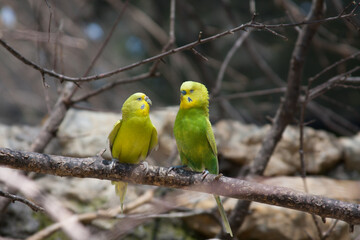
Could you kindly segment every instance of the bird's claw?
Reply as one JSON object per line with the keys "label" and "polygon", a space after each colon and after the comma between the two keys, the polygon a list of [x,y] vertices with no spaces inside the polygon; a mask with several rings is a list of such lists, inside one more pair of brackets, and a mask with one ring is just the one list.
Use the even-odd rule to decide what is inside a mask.
{"label": "bird's claw", "polygon": [[206,178],[209,173],[209,171],[205,169],[202,173],[202,181]]}
{"label": "bird's claw", "polygon": [[215,180],[219,180],[223,175],[224,174],[220,173],[215,177]]}
{"label": "bird's claw", "polygon": [[109,166],[111,167],[109,168],[113,170],[115,167],[115,163],[117,160],[113,158],[112,158],[111,162]]}
{"label": "bird's claw", "polygon": [[167,174],[168,174],[176,168],[172,166],[173,167],[171,167],[167,170]]}
{"label": "bird's claw", "polygon": [[143,167],[144,168],[143,171],[145,172],[145,176],[147,174],[149,170],[149,166],[147,162],[145,161],[141,161],[140,163]]}
{"label": "bird's claw", "polygon": [[96,157],[102,158],[103,160],[103,154],[105,153],[106,149],[106,148],[102,149],[96,154]]}
{"label": "bird's claw", "polygon": [[187,168],[186,167],[188,166],[186,165],[180,165],[178,166],[174,166],[170,167],[167,171],[167,175],[168,174],[175,169]]}

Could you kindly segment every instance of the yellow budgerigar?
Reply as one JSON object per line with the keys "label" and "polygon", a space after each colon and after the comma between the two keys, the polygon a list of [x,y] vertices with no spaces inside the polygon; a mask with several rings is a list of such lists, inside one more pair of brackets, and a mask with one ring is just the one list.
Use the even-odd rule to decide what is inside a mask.
{"label": "yellow budgerigar", "polygon": [[[176,141],[182,164],[187,166],[196,171],[207,171],[213,174],[219,174],[218,166],[217,151],[216,144],[210,121],[209,120],[209,112],[208,108],[209,104],[209,100],[207,88],[203,84],[191,81],[187,81],[182,84],[180,91],[180,108],[177,114],[174,126],[174,134]],[[214,195],[222,219],[225,226],[226,232],[233,236],[231,228],[219,196]]]}
{"label": "yellow budgerigar", "polygon": [[[150,119],[149,114],[150,106],[152,103],[149,97],[142,93],[135,93],[128,98],[124,103],[122,109],[122,120],[117,121],[108,137],[109,141],[112,158],[117,160],[121,163],[125,163],[136,164],[143,160],[147,157],[157,144],[157,132]],[[123,204],[127,187],[127,183],[123,182],[112,182],[115,186],[117,195],[119,195],[121,204],[121,208],[123,211]]]}

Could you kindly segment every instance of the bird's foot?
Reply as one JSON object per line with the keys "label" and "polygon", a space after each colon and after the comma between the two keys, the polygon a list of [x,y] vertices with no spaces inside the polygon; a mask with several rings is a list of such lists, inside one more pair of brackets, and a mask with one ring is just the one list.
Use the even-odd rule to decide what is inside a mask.
{"label": "bird's foot", "polygon": [[205,169],[202,173],[202,181],[206,178],[209,173],[209,171]]}
{"label": "bird's foot", "polygon": [[215,177],[215,180],[219,180],[223,175],[224,174],[220,173]]}
{"label": "bird's foot", "polygon": [[144,169],[142,170],[145,172],[145,176],[148,172],[149,168],[149,164],[145,161],[141,161],[140,164],[141,165],[142,165]]}
{"label": "bird's foot", "polygon": [[181,165],[177,166],[173,166],[168,169],[167,174],[174,170],[175,169],[180,169],[185,168],[188,166],[186,165]]}
{"label": "bird's foot", "polygon": [[115,162],[118,160],[113,158],[112,159],[110,165],[110,169],[114,170],[113,169],[115,168]]}
{"label": "bird's foot", "polygon": [[103,154],[105,153],[106,149],[106,148],[102,149],[95,155],[98,157],[103,159]]}

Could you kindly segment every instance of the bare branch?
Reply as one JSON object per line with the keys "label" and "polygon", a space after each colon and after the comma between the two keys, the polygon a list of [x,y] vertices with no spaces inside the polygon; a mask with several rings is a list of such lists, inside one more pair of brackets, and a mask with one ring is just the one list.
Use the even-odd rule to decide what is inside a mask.
{"label": "bare branch", "polygon": [[53,197],[47,194],[43,193],[36,183],[30,179],[18,172],[11,169],[5,168],[0,168],[0,180],[9,186],[17,189],[21,192],[26,196],[33,199],[44,207],[45,211],[54,221],[58,221],[64,231],[71,239],[78,240],[82,240],[89,239],[91,233],[81,224],[78,221],[70,211],[64,207],[60,201]]}
{"label": "bare branch", "polygon": [[169,172],[167,168],[153,166],[149,166],[147,172],[143,171],[143,165],[124,164],[116,163],[112,169],[109,161],[105,160],[98,156],[86,158],[75,158],[51,155],[29,152],[16,151],[8,149],[0,148],[0,165],[13,168],[47,174],[52,174],[60,176],[86,177],[141,184],[160,186],[202,192],[263,203],[289,208],[315,214],[325,218],[333,218],[345,221],[351,224],[360,224],[360,205],[332,199],[320,196],[303,193],[288,188],[271,186],[228,177],[223,177],[219,178],[215,175],[209,174],[204,180],[200,173],[179,169]]}
{"label": "bare branch", "polygon": [[360,52],[357,52],[353,54],[334,63],[324,69],[318,73],[314,76],[310,78],[309,79],[310,84],[321,76],[329,71],[334,68],[347,61],[351,59],[357,58],[360,54]]}
{"label": "bare branch", "polygon": [[0,190],[0,196],[2,196],[8,198],[12,201],[14,202],[17,201],[21,202],[27,205],[34,211],[44,211],[44,209],[43,208],[28,200],[19,196],[13,194],[7,193],[9,192],[4,192]]}
{"label": "bare branch", "polygon": [[[271,128],[267,135],[263,139],[261,147],[251,164],[248,172],[252,175],[262,175],[275,148],[281,137],[283,132],[287,126],[292,120],[295,112],[300,92],[300,86],[302,75],[306,54],[312,39],[319,25],[315,24],[313,25],[306,25],[299,34],[295,47],[292,54],[288,76],[287,82],[287,86],[284,100],[278,109]],[[249,202],[239,201],[234,209],[234,213],[230,215],[230,220],[232,229],[238,229],[243,222],[250,204]],[[310,21],[317,22],[322,16],[323,4],[323,0],[314,0],[311,10],[305,21],[306,22]],[[245,215],[240,215],[239,213],[245,213]],[[246,211],[241,209],[246,209]]]}
{"label": "bare branch", "polygon": [[[121,207],[117,207],[117,208],[105,210],[99,210],[95,212],[85,213],[77,215],[76,217],[79,221],[83,222],[87,222],[92,221],[96,219],[109,219],[116,218],[117,215],[121,213]],[[61,223],[57,222],[39,231],[31,236],[26,239],[28,240],[40,240],[50,236],[61,228]],[[132,202],[125,206],[124,212],[126,213],[146,203],[151,201],[153,198],[153,191],[147,191],[147,192],[138,198],[137,198],[135,202]]]}
{"label": "bare branch", "polygon": [[143,80],[154,76],[158,76],[158,74],[154,73],[156,74],[151,75],[150,71],[149,73],[145,73],[137,75],[137,76],[121,79],[108,83],[104,85],[98,89],[92,91],[87,93],[82,96],[76,98],[70,101],[73,103],[76,103],[82,101],[88,100],[90,98],[100,94],[107,90],[111,89],[118,85],[133,82]]}
{"label": "bare branch", "polygon": [[247,31],[247,32],[242,33],[238,39],[237,39],[232,47],[228,52],[221,66],[217,76],[215,88],[213,89],[212,94],[213,98],[216,94],[217,96],[221,89],[221,85],[225,74],[225,71],[230,62],[230,61],[236,52],[242,45],[242,44],[247,38],[250,35],[251,31]]}
{"label": "bare branch", "polygon": [[85,82],[97,80],[110,77],[114,75],[134,68],[144,64],[156,61],[165,57],[176,53],[194,48],[198,45],[213,41],[224,36],[233,34],[235,32],[249,28],[260,29],[258,30],[293,27],[304,25],[315,25],[320,23],[332,21],[340,19],[349,18],[356,16],[352,11],[351,13],[340,16],[331,17],[317,20],[313,20],[313,19],[296,23],[268,25],[250,21],[252,22],[242,24],[239,26],[223,32],[216,34],[207,38],[202,38],[177,48],[172,49],[151,57],[131,64],[106,73],[99,74],[86,77],[70,77],[42,67],[29,60],[23,56],[18,52],[6,43],[4,40],[0,39],[0,44],[5,48],[13,55],[25,64],[30,66],[39,71],[45,74],[58,79],[62,81],[79,82]]}
{"label": "bare branch", "polygon": [[323,94],[327,91],[331,89],[337,85],[335,84],[338,84],[345,81],[350,74],[359,70],[360,68],[360,66],[358,66],[346,72],[333,77],[324,83],[310,90],[309,96],[309,100],[312,100],[319,96]]}
{"label": "bare branch", "polygon": [[228,95],[223,95],[219,97],[212,99],[212,101],[218,101],[223,99],[232,100],[230,99],[246,98],[258,96],[261,96],[273,94],[283,93],[287,90],[286,89],[285,87],[281,87],[279,88],[268,89],[262,90],[252,91],[246,92],[236,93]]}

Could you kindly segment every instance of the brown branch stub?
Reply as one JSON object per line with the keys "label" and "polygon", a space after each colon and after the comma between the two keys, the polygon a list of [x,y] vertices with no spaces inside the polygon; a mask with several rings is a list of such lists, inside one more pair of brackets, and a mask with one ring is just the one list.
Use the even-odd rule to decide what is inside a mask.
{"label": "brown branch stub", "polygon": [[360,224],[360,205],[304,193],[287,188],[270,186],[248,181],[226,177],[216,179],[217,175],[209,174],[206,179],[202,180],[202,174],[180,169],[168,173],[168,168],[153,166],[149,166],[149,170],[146,174],[139,165],[125,164],[116,163],[112,170],[110,166],[110,161],[104,160],[96,156],[87,158],[75,158],[43,154],[31,152],[22,152],[4,148],[0,148],[0,165],[21,170],[61,176],[85,177],[120,181],[125,181],[131,183],[151,185],[203,192],[208,193],[274,205],[293,209],[315,214],[322,217],[333,218],[345,221],[351,224]]}

